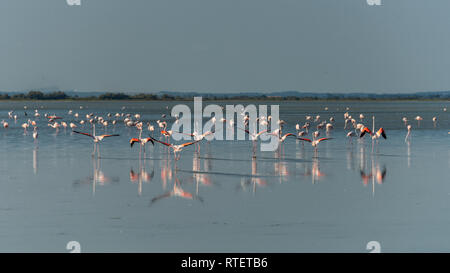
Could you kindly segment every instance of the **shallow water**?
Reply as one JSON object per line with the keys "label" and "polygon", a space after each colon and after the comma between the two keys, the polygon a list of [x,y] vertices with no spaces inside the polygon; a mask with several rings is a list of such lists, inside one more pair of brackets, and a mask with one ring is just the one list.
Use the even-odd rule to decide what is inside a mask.
{"label": "shallow water", "polygon": [[[61,115],[67,123],[76,119],[66,113],[71,109],[85,119],[85,114],[93,112],[106,118],[107,113],[141,113],[143,122],[159,120],[176,102],[0,102],[0,118],[9,122],[10,128],[0,131],[0,252],[67,252],[66,243],[73,240],[80,242],[82,252],[305,252],[368,252],[365,245],[370,241],[379,241],[382,252],[450,251],[450,155],[449,114],[441,109],[449,106],[449,102],[261,102],[269,104],[280,104],[280,118],[288,122],[285,131],[293,131],[296,123],[304,123],[306,115],[321,115],[322,121],[333,116],[336,120],[331,140],[321,143],[316,154],[310,144],[288,138],[277,152],[258,152],[253,159],[251,141],[215,141],[202,143],[199,154],[192,145],[181,152],[181,159],[175,163],[171,152],[163,145],[147,145],[146,154],[139,159],[139,146],[130,148],[129,139],[138,135],[136,129],[124,127],[123,122],[107,127],[107,133],[117,133],[121,136],[105,139],[100,145],[100,159],[92,158],[93,145],[91,139],[62,128],[57,131],[47,126],[43,113]],[[371,116],[376,115],[376,127],[385,127],[388,138],[373,147],[370,138],[348,140],[345,136],[343,114],[350,107],[349,113],[358,121],[360,112],[366,116],[364,123],[371,125]],[[35,108],[43,115],[38,119],[39,139],[33,142],[31,129],[25,134],[20,125],[32,116]],[[177,196],[155,199],[175,188],[193,194],[193,200]],[[401,118],[407,116],[413,128],[411,142],[405,143],[406,130]],[[16,123],[7,117],[11,109],[20,117]],[[418,114],[424,118],[419,127],[414,118]],[[90,132],[90,126],[76,128],[81,131]],[[438,118],[436,128],[432,121],[433,115]],[[97,128],[97,134],[105,130]]]}

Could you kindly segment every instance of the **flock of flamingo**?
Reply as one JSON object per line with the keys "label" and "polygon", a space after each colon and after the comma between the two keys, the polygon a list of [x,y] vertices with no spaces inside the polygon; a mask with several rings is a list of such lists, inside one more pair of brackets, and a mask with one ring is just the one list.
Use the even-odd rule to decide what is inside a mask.
{"label": "flock of flamingo", "polygon": [[[107,114],[104,116],[92,113],[85,114],[84,118],[77,112],[69,110],[66,117],[48,113],[41,114],[37,109],[31,114],[26,112],[28,108],[24,107],[25,113],[20,115],[14,111],[9,111],[7,120],[1,120],[2,127],[7,130],[11,127],[21,127],[26,136],[32,127],[32,136],[36,143],[39,136],[38,123],[54,129],[58,132],[61,128],[70,130],[75,134],[89,137],[94,145],[93,156],[97,156],[94,166],[94,181],[108,181],[107,177],[99,170],[100,143],[111,137],[119,137],[119,134],[108,134],[108,129],[112,127],[114,132],[116,126],[123,126],[131,129],[132,134],[137,134],[130,138],[128,142],[131,148],[139,145],[139,160],[143,151],[145,157],[147,144],[156,145],[163,145],[173,152],[175,165],[185,147],[195,146],[193,169],[195,179],[203,183],[211,183],[210,179],[198,169],[199,153],[202,141],[209,141],[206,137],[215,133],[216,128],[201,133],[197,131],[187,134],[168,129],[170,122],[178,123],[178,117],[171,118],[166,114],[160,113],[161,118],[152,123],[141,118],[141,114],[120,112]],[[319,177],[326,175],[320,170],[316,152],[320,143],[324,141],[332,140],[332,132],[337,125],[334,117],[323,120],[320,115],[307,115],[304,121],[291,126],[292,131],[288,132],[285,120],[278,120],[279,129],[270,131],[267,129],[251,132],[249,128],[250,118],[245,113],[237,114],[237,118],[242,118],[243,127],[237,126],[238,122],[223,119],[219,121],[232,130],[240,130],[246,133],[253,145],[252,172],[248,179],[240,181],[243,188],[252,183],[254,192],[256,185],[262,186],[268,183],[258,175],[256,165],[256,150],[257,144],[265,134],[274,136],[282,146],[287,138],[295,139],[303,143],[310,143],[316,155],[313,159],[312,168],[303,174],[312,176],[313,184]],[[345,135],[352,144],[352,138],[356,137],[361,139],[368,137],[373,140],[373,144],[377,144],[380,139],[387,139],[386,131],[381,127],[376,131],[375,126],[375,117],[373,116],[368,127],[364,121],[366,117],[361,113],[357,120],[351,116],[348,107],[343,116]],[[170,175],[171,167],[161,169],[161,179],[165,180],[168,176],[175,178],[173,190],[152,199],[152,203],[163,198],[173,196],[179,196],[190,199],[198,198],[198,193],[193,195],[183,190],[176,174],[177,168],[172,169],[174,173]],[[374,164],[370,172],[364,172],[364,163],[360,165],[360,176],[366,186],[369,180],[376,181],[381,184],[386,176],[386,169]],[[150,175],[142,169],[138,172],[130,171],[130,181],[138,181],[141,188],[142,182],[150,179]],[[175,134],[186,134],[193,140],[179,144],[171,143],[171,137]],[[412,127],[407,117],[402,117],[406,132],[405,141],[410,143]],[[272,118],[271,116],[262,116],[255,121],[260,128],[268,125]],[[275,170],[280,174],[280,179],[289,172],[282,164],[274,162]],[[417,116],[413,119],[417,122],[418,128],[423,120],[422,116]],[[433,117],[432,121],[435,128],[437,124],[437,117]],[[210,121],[214,124],[217,120],[213,117]],[[145,130],[149,136],[143,138]],[[27,122],[19,123],[21,118]]]}
{"label": "flock of flamingo", "polygon": [[[80,114],[70,110],[68,112],[69,117],[72,121],[67,124],[62,117],[53,114],[45,113],[44,116],[47,120],[47,126],[55,129],[71,127],[73,133],[90,137],[94,143],[94,150],[93,154],[99,154],[98,144],[108,137],[118,137],[120,134],[96,134],[96,124],[102,127],[106,133],[108,126],[116,126],[120,120],[126,127],[135,127],[139,135],[128,140],[132,148],[134,144],[139,143],[145,154],[145,147],[147,143],[164,145],[171,148],[177,161],[180,157],[180,152],[186,147],[196,144],[196,149],[200,149],[200,143],[207,136],[215,133],[214,130],[201,133],[195,131],[191,134],[186,134],[192,137],[192,141],[179,144],[170,143],[170,139],[173,134],[185,134],[185,133],[168,130],[168,123],[169,119],[166,114],[161,114],[161,118],[166,120],[156,120],[157,128],[160,130],[155,130],[155,126],[147,122],[148,137],[141,137],[145,126],[140,114],[123,113],[107,114],[107,119],[99,115],[92,113],[86,114],[85,119],[80,119]],[[242,130],[248,135],[250,140],[254,143],[254,148],[261,135],[265,134],[277,136],[280,143],[283,143],[288,137],[292,137],[298,140],[310,143],[315,150],[322,141],[331,140],[330,133],[334,128],[335,118],[331,117],[327,120],[321,120],[320,114],[316,116],[306,115],[304,124],[298,123],[295,126],[296,132],[284,132],[283,128],[286,123],[283,119],[277,121],[279,128],[270,132],[268,129],[257,132],[250,132],[248,128],[250,119],[244,112],[239,115],[243,120],[244,128],[236,127],[237,129]],[[364,114],[359,114],[359,122],[348,113],[349,107],[344,114],[344,130],[346,130],[346,135],[350,140],[354,137],[363,138],[366,134],[378,142],[379,138],[388,139],[385,130],[381,127],[375,131],[375,116],[372,117],[372,130],[362,122],[365,118]],[[37,120],[42,116],[36,108],[33,115],[34,120],[30,118],[25,122],[21,124],[25,135],[30,127],[33,127],[33,138],[37,139],[39,135],[38,131]],[[404,122],[407,132],[404,140],[407,141],[411,138],[412,125],[408,123],[408,118],[403,116],[402,121]],[[267,126],[272,117],[268,116],[263,116],[256,119],[255,123],[259,123],[260,126]],[[83,132],[76,130],[80,126],[84,126],[87,124],[92,124],[92,132]],[[222,118],[220,122],[227,124],[233,131],[236,123],[234,120],[226,120]],[[8,118],[13,120],[16,124],[19,117],[14,111],[8,111]],[[6,129],[10,128],[10,123],[2,119],[1,124]],[[159,131],[160,136],[165,138],[165,142],[155,137],[155,131]],[[420,116],[416,116],[415,118],[420,128],[420,122],[424,119]],[[437,117],[433,117],[432,121],[435,127],[437,122]],[[327,137],[320,137],[323,130],[325,131]],[[26,113],[27,107],[25,106],[24,117],[30,116]],[[174,123],[178,123],[178,117],[175,117]],[[216,120],[214,116],[211,120],[214,124]],[[311,133],[311,138],[306,137]],[[79,109],[84,109],[81,105]],[[316,129],[312,132],[312,128]]]}

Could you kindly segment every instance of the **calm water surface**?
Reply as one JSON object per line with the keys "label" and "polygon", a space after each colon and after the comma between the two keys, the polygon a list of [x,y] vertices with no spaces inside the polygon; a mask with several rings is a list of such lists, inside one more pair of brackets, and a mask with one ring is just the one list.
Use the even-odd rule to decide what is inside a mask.
{"label": "calm water surface", "polygon": [[[117,133],[121,136],[107,139],[101,144],[99,160],[92,157],[93,145],[90,138],[72,133],[69,128],[56,130],[48,126],[43,113],[61,115],[67,123],[77,119],[67,113],[69,109],[80,114],[80,119],[93,112],[106,118],[107,113],[141,113],[143,122],[159,120],[177,102],[0,102],[0,118],[9,122],[10,128],[0,130],[0,252],[66,252],[67,241],[79,241],[83,252],[295,252],[366,252],[367,241],[379,241],[383,252],[450,251],[450,156],[449,113],[442,110],[450,104],[445,102],[272,102],[280,105],[280,117],[288,123],[284,131],[294,131],[295,123],[304,123],[306,115],[320,115],[322,120],[336,117],[335,128],[331,133],[333,140],[321,143],[317,155],[309,144],[289,138],[277,152],[257,152],[256,158],[252,158],[252,144],[247,141],[215,141],[202,143],[200,153],[196,153],[193,146],[186,148],[176,164],[170,151],[163,145],[147,146],[146,155],[139,158],[139,146],[130,148],[129,139],[138,135],[136,129],[125,127],[122,122],[107,128],[107,133]],[[365,123],[371,126],[371,116],[376,115],[376,127],[383,126],[389,137],[374,148],[370,139],[349,141],[345,136],[343,114],[350,107],[349,113],[359,121],[360,112],[366,116]],[[35,108],[43,115],[38,119],[39,139],[33,142],[31,129],[25,134],[20,125],[32,116]],[[413,128],[410,144],[404,141],[406,130],[401,118],[407,116]],[[191,194],[193,199],[164,195],[176,189]],[[16,123],[7,117],[11,109],[20,117]],[[424,118],[419,127],[414,118],[418,114]],[[76,128],[81,131],[90,132],[90,126]],[[432,121],[433,115],[438,118],[436,128]],[[97,133],[105,131],[97,127]]]}

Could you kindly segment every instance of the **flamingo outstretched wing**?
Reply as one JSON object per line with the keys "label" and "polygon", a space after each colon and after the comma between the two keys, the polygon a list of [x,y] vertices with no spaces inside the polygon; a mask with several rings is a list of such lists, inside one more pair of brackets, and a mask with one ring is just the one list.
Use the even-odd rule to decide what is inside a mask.
{"label": "flamingo outstretched wing", "polygon": [[118,134],[107,134],[105,135],[100,135],[99,137],[103,138],[117,136],[121,136]]}
{"label": "flamingo outstretched wing", "polygon": [[161,141],[160,141],[154,138],[150,137],[149,138],[154,141],[155,141],[164,145],[167,146],[171,147],[173,145],[165,142]]}
{"label": "flamingo outstretched wing", "polygon": [[148,141],[146,142],[150,141],[154,147],[154,142],[152,138],[148,137],[146,140]]}
{"label": "flamingo outstretched wing", "polygon": [[90,137],[94,139],[95,139],[95,137],[88,133],[85,133],[73,130],[75,131],[72,132],[79,134],[85,135]]}
{"label": "flamingo outstretched wing", "polygon": [[195,134],[185,133],[179,132],[177,131],[173,131],[173,133],[175,133],[189,136],[193,137],[194,135]]}
{"label": "flamingo outstretched wing", "polygon": [[385,132],[383,128],[380,128],[377,133],[381,135],[384,139],[387,139]]}
{"label": "flamingo outstretched wing", "polygon": [[267,130],[263,130],[259,132],[256,136],[258,136],[262,135],[262,134],[267,132],[269,130],[265,129]]}
{"label": "flamingo outstretched wing", "polygon": [[296,138],[303,141],[312,142],[312,140],[307,138],[298,137]]}
{"label": "flamingo outstretched wing", "polygon": [[368,134],[372,135],[372,133],[370,129],[366,127],[365,126],[360,135],[360,139],[362,137],[367,133],[370,133]]}
{"label": "flamingo outstretched wing", "polygon": [[295,136],[295,134],[291,133],[286,133],[285,135],[280,138],[286,138],[288,136]]}
{"label": "flamingo outstretched wing", "polygon": [[133,143],[139,142],[141,141],[137,138],[133,138],[131,139],[130,140],[130,145],[131,147],[135,144]]}
{"label": "flamingo outstretched wing", "polygon": [[317,140],[319,141],[318,142],[324,141],[325,140],[329,140],[333,138],[321,138]]}
{"label": "flamingo outstretched wing", "polygon": [[184,147],[189,146],[201,141],[202,140],[196,140],[198,141],[189,142],[181,144],[181,147]]}

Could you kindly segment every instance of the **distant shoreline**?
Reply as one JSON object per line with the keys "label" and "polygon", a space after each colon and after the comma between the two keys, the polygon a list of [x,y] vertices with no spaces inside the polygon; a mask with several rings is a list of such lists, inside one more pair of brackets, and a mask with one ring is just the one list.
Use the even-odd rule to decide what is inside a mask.
{"label": "distant shoreline", "polygon": [[[435,99],[423,99],[419,98],[415,99],[405,99],[401,98],[397,99],[351,99],[347,98],[339,99],[325,99],[327,98],[309,99],[300,98],[296,99],[277,99],[269,98],[265,99],[251,98],[240,99],[236,98],[230,98],[226,99],[222,98],[212,99],[207,99],[203,98],[203,101],[247,101],[251,102],[258,101],[268,101],[305,102],[336,102],[340,101],[345,102],[387,102],[391,101],[406,102],[410,101],[425,102],[425,101],[434,102],[440,101],[445,102],[450,102],[450,99],[437,98]],[[117,100],[111,99],[85,98],[81,98],[75,99],[72,98],[68,99],[0,99],[0,102],[169,102],[173,101],[174,102],[178,101],[193,102],[193,99],[185,98],[187,99],[157,99],[153,100],[147,99],[125,99]]]}
{"label": "distant shoreline", "polygon": [[398,94],[334,94],[330,93],[324,94],[298,93],[296,94],[284,95],[248,94],[208,94],[188,93],[184,94],[180,93],[173,94],[169,93],[162,93],[156,94],[146,93],[132,94],[108,92],[89,96],[70,95],[62,91],[45,93],[40,91],[30,91],[27,93],[15,93],[11,95],[7,93],[0,93],[0,102],[23,101],[193,101],[193,96],[200,96],[205,101],[450,101],[450,93],[445,92],[440,94],[432,93]]}

